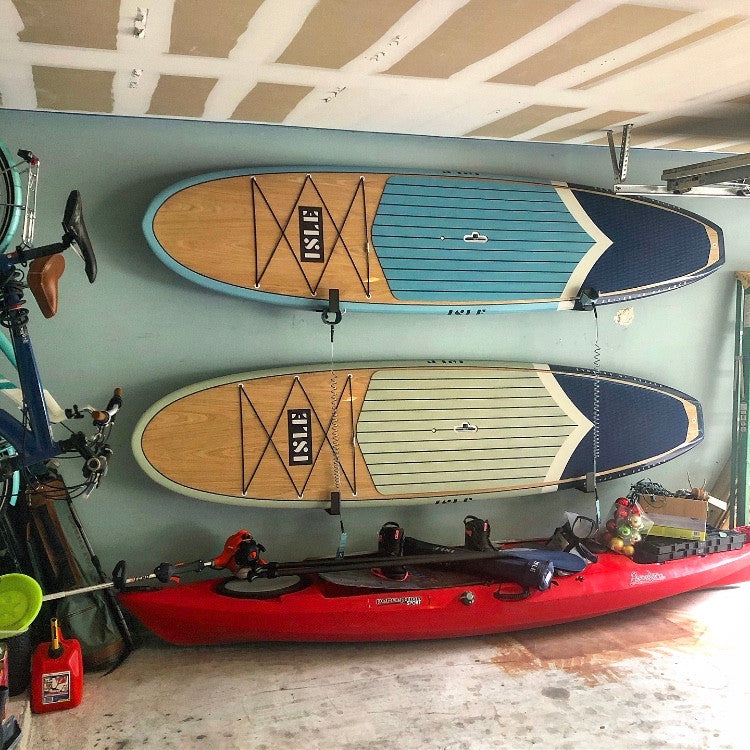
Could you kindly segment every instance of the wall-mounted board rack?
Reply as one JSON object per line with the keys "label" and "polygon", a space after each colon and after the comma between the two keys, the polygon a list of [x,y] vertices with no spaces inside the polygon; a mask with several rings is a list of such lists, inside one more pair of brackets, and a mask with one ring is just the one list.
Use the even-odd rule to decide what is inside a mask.
{"label": "wall-mounted board rack", "polygon": [[615,181],[614,192],[619,194],[636,195],[664,195],[698,197],[750,197],[750,154],[741,154],[664,170],[661,178],[667,184],[651,185],[631,185],[624,182],[627,174],[631,132],[633,125],[627,124],[622,126],[622,138],[619,151],[615,145],[613,131],[606,130]]}

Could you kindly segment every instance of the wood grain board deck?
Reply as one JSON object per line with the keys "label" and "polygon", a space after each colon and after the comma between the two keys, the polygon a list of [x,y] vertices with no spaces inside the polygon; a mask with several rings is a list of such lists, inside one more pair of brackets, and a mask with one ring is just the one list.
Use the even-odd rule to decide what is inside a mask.
{"label": "wood grain board deck", "polygon": [[618,196],[606,190],[563,183],[448,173],[377,173],[365,171],[266,169],[214,173],[184,180],[154,197],[142,224],[151,248],[166,265],[186,278],[211,289],[256,300],[320,310],[335,287],[347,309],[361,310],[463,313],[576,308],[583,288],[598,291],[600,304],[620,302],[664,292],[696,281],[715,271],[724,261],[721,228],[688,211],[644,198]]}
{"label": "wood grain board deck", "polygon": [[[224,503],[290,505],[326,504],[337,490],[343,501],[361,504],[414,503],[547,492],[581,483],[593,467],[595,373],[589,370],[527,363],[425,361],[315,366],[300,371],[268,370],[225,377],[190,386],[161,399],[142,416],[133,435],[133,449],[140,466],[154,479],[175,492]],[[610,373],[599,375],[598,443],[597,477],[600,481],[641,471],[680,455],[703,438],[700,404],[687,395],[658,384]]]}

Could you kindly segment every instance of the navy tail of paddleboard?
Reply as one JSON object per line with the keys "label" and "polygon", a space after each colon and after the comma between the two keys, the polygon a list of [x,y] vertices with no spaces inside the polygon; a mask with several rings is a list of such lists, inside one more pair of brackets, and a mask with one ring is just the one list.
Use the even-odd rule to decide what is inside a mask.
{"label": "navy tail of paddleboard", "polygon": [[[613,375],[603,372],[598,376],[607,381],[607,387],[598,389],[598,414],[592,416],[595,421],[608,428],[598,430],[598,449],[597,464],[602,472],[611,467],[627,467],[620,470],[612,471],[602,478],[613,479],[632,473],[633,445],[638,445],[638,455],[651,457],[639,466],[639,470],[645,470],[674,458],[693,447],[703,439],[702,409],[698,401],[683,393],[645,380],[619,375],[616,380],[608,380]],[[566,369],[571,373],[581,373],[579,369],[556,366],[555,377],[576,407],[590,414],[594,403],[596,376],[586,377],[565,374]],[[591,471],[594,452],[595,429],[591,429],[573,453],[560,479],[579,477]],[[690,425],[690,418],[684,407],[685,401],[693,406],[695,423]],[[675,446],[675,434],[689,436],[682,445]],[[666,393],[674,395],[673,399],[663,397]],[[634,389],[632,385],[643,386]]]}

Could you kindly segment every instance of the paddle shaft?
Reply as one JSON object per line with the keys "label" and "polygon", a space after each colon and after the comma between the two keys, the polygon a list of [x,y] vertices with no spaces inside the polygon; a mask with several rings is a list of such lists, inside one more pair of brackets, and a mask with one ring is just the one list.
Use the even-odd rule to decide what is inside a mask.
{"label": "paddle shaft", "polygon": [[408,555],[399,557],[378,555],[357,557],[349,559],[343,558],[335,558],[297,562],[262,562],[249,572],[248,580],[264,577],[273,578],[288,575],[301,575],[314,573],[337,572],[368,569],[373,567],[386,568],[399,567],[405,565],[447,564],[461,562],[484,560],[506,557],[514,557],[511,550],[491,550],[483,551],[459,550],[417,555]]}
{"label": "paddle shaft", "polygon": [[[512,550],[489,550],[485,551],[455,550],[445,547],[445,551],[428,554],[420,554],[401,556],[366,555],[350,558],[329,558],[292,562],[268,562],[260,561],[249,567],[247,579],[252,581],[258,578],[276,578],[282,576],[360,570],[371,568],[388,568],[399,567],[405,564],[414,565],[441,564],[486,560],[508,557],[514,557]],[[49,594],[43,597],[44,602],[100,590],[114,588],[121,590],[126,586],[156,579],[165,584],[176,578],[179,573],[198,572],[213,565],[214,561],[197,560],[191,563],[162,563],[152,573],[111,582],[106,582],[77,589]]]}

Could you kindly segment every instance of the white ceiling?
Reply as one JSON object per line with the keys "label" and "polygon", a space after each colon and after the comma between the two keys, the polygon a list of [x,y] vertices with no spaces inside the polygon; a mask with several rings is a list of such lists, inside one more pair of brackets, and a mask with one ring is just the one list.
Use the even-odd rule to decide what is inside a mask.
{"label": "white ceiling", "polygon": [[138,37],[138,0],[0,0],[0,100],[3,108],[259,122],[338,129],[578,143],[604,143],[603,130],[634,122],[633,145],[694,150],[750,151],[750,76],[744,54],[750,43],[750,0],[141,0],[146,30]]}

